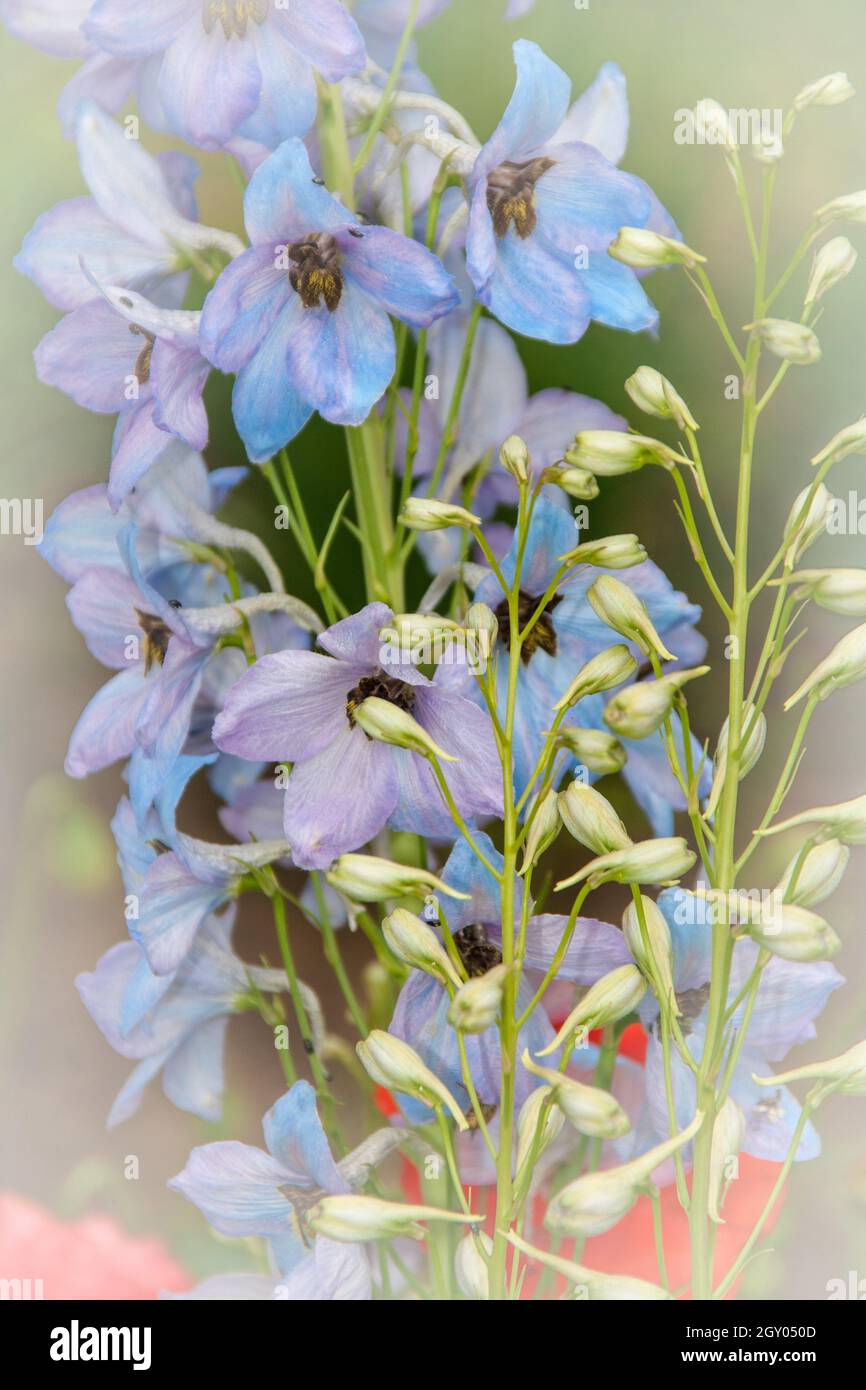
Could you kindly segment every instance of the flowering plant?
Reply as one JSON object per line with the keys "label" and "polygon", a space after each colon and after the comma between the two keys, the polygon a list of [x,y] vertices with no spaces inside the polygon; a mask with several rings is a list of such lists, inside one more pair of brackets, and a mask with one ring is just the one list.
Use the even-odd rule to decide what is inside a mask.
{"label": "flowering plant", "polygon": [[[629,124],[624,75],[610,62],[574,102],[568,77],[534,42],[515,42],[515,92],[485,144],[419,69],[414,35],[448,0],[207,0],[154,0],[132,18],[124,0],[2,0],[8,27],[49,52],[85,60],[61,101],[89,193],[41,216],[15,262],[65,315],[35,351],[39,379],[118,421],[105,483],[67,497],[47,524],[41,552],[69,586],[68,610],[95,658],[112,672],[73,729],[66,768],[76,778],[122,761],[128,786],[114,820],[129,936],[77,982],[84,1004],[112,1047],[136,1063],[109,1116],[122,1122],[158,1074],[169,1102],[212,1123],[221,1117],[226,1020],[252,1010],[273,1033],[281,1075],[259,1147],[231,1140],[202,1144],[171,1183],[223,1235],[260,1241],[261,1272],[217,1276],[180,1297],[294,1299],[587,1297],[593,1299],[721,1298],[734,1288],[795,1163],[818,1155],[813,1115],[829,1096],[866,1090],[866,1042],[833,1060],[772,1071],[813,1029],[840,976],[830,961],[842,942],[816,908],[834,890],[866,828],[864,797],[780,820],[814,710],[836,689],[866,675],[866,625],[847,634],[784,701],[800,718],[759,827],[743,831],[738,788],[763,754],[769,709],[803,604],[866,618],[866,572],[803,567],[833,504],[824,482],[837,459],[866,449],[864,421],[841,430],[820,453],[761,574],[751,576],[750,488],[758,423],[792,367],[817,361],[820,301],[857,258],[841,235],[818,246],[797,322],[771,316],[808,252],[836,220],[864,221],[866,194],[844,196],[818,210],[778,284],[767,280],[772,204],[779,159],[802,112],[853,95],[842,73],[814,82],[796,97],[777,141],[758,144],[763,209],[756,225],[738,132],[717,102],[703,101],[691,116],[731,171],[754,267],[753,312],[741,335],[729,327],[704,261],[645,182],[620,168]],[[741,412],[735,534],[722,524],[691,408],[658,370],[641,365],[625,385],[637,411],[677,433],[666,443],[571,389],[529,392],[513,334],[569,345],[596,323],[633,333],[657,328],[646,275],[673,266],[698,293],[732,358]],[[727,718],[716,738],[694,735],[690,686],[709,672],[698,606],[672,586],[633,533],[587,539],[589,507],[604,479],[650,467],[668,476],[700,583],[727,623]],[[206,467],[210,375],[233,376],[232,414],[251,466],[261,469],[315,582],[316,608],[286,593],[284,575],[261,537],[217,517],[248,469]],[[198,222],[190,156],[147,153],[136,117],[114,119],[132,98],[150,127],[224,156],[243,180],[243,238]],[[344,434],[352,488],[318,537],[287,449],[315,414]],[[239,898],[262,894],[274,914],[275,963],[247,964],[232,945]],[[755,894],[743,876],[767,835],[802,825],[806,833],[779,884]],[[179,828],[183,796],[195,777],[218,797],[226,842],[202,841]],[[603,1244],[639,1207],[651,1213],[655,1269],[648,1275]],[[303,974],[310,953],[324,951],[357,1045],[336,1034]],[[767,1198],[742,1226],[736,1188],[750,1158],[775,1164]],[[345,530],[357,544],[364,590],[344,592],[328,572],[333,541]],[[333,1093],[343,1069],[377,1119],[359,1136]],[[339,942],[345,929],[368,937],[372,964],[353,980]],[[622,891],[620,922],[585,915],[604,885]],[[774,595],[756,663],[747,657],[759,597]],[[633,801],[622,817],[595,783],[620,777]],[[574,858],[546,911],[553,848]],[[687,1223],[687,1257],[670,1237]]]}

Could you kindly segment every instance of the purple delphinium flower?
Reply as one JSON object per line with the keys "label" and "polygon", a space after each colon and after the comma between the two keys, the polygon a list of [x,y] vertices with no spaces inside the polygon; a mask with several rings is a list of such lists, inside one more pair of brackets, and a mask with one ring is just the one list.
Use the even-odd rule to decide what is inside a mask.
{"label": "purple delphinium flower", "polygon": [[224,915],[207,919],[185,961],[163,989],[161,979],[152,975],[139,947],[132,941],[113,946],[99,961],[94,971],[79,975],[75,983],[87,1009],[113,1049],[138,1063],[113,1103],[108,1119],[110,1127],[128,1118],[138,1109],[145,1086],[162,1071],[164,1093],[175,1106],[215,1123],[222,1113],[224,1043],[228,1017],[243,1007],[251,985],[262,992],[279,992],[287,988],[284,972],[246,965],[232,952],[231,941],[234,913]]}
{"label": "purple delphinium flower", "polygon": [[559,343],[577,342],[592,320],[633,332],[654,327],[658,317],[633,271],[607,256],[608,247],[622,225],[644,227],[657,220],[661,209],[642,181],[621,172],[593,146],[573,137],[567,125],[571,86],[566,74],[533,43],[519,39],[513,47],[518,76],[514,94],[494,134],[479,152],[467,183],[471,201],[467,242],[467,266],[481,302],[502,322],[525,335]]}
{"label": "purple delphinium flower", "polygon": [[167,308],[181,304],[188,280],[189,257],[215,250],[231,258],[244,249],[237,236],[197,224],[192,186],[199,172],[194,161],[180,152],[152,157],[137,141],[127,138],[122,128],[91,100],[80,104],[77,116],[76,135],[82,174],[92,196],[65,201],[41,216],[25,239],[13,264],[33,280],[54,306],[67,312],[99,296],[90,275],[103,283],[137,290]]}
{"label": "purple delphinium flower", "polygon": [[224,270],[205,303],[201,327],[202,352],[221,370],[237,374],[233,402],[236,423],[251,459],[265,462],[301,429],[315,410],[334,423],[360,425],[393,378],[396,356],[390,314],[417,328],[426,327],[457,305],[457,292],[438,258],[417,243],[387,228],[361,224],[320,185],[301,141],[289,140],[254,173],[245,195],[245,220],[252,247]]}
{"label": "purple delphinium flower", "polygon": [[118,57],[159,59],[155,80],[159,100],[170,128],[191,143],[209,149],[220,149],[236,133],[272,146],[290,136],[303,135],[316,118],[315,69],[333,83],[364,67],[365,49],[358,27],[340,0],[307,0],[302,4],[279,4],[264,0],[150,0],[145,10],[131,14],[127,0],[95,0],[83,32],[100,49]]}
{"label": "purple delphinium flower", "polygon": [[[821,1013],[833,991],[845,982],[831,962],[793,963],[772,955],[764,968],[748,1024],[748,1034],[731,1079],[730,1094],[744,1112],[746,1125],[743,1153],[778,1163],[785,1158],[802,1109],[787,1086],[772,1092],[753,1083],[753,1075],[764,1075],[793,1048],[815,1037],[814,1019]],[[690,1053],[699,1061],[705,1042],[713,928],[707,901],[679,889],[667,889],[657,901],[671,931],[674,985],[682,1015],[680,1022]],[[647,993],[638,1011],[650,1034],[646,1063],[646,1113],[637,1140],[645,1148],[668,1136],[669,1130],[662,1051],[654,1024],[658,1016],[657,1001]],[[741,1000],[731,1018],[732,1037],[743,1024],[747,1000],[740,997],[754,969],[760,950],[751,940],[741,940],[734,946],[728,1004]],[[674,1050],[671,1061],[677,1124],[687,1123],[695,1105],[694,1076]],[[818,1156],[821,1142],[811,1122],[806,1127],[795,1157],[799,1162]]]}
{"label": "purple delphinium flower", "polygon": [[45,336],[34,353],[38,377],[44,383],[59,388],[87,410],[120,416],[114,437],[108,488],[108,499],[116,508],[149,468],[163,456],[175,437],[196,451],[208,443],[208,421],[202,397],[210,368],[198,349],[199,313],[159,308],[133,290],[97,285],[100,297],[78,307]]}
{"label": "purple delphinium flower", "polygon": [[370,739],[354,721],[353,709],[372,694],[408,711],[457,762],[447,764],[445,774],[458,807],[466,818],[501,814],[501,775],[488,716],[467,699],[444,690],[438,679],[430,681],[408,662],[396,661],[379,634],[394,616],[384,604],[374,603],[328,629],[317,639],[326,654],[282,651],[257,662],[230,691],[212,732],[216,746],[250,760],[294,763],[285,799],[283,824],[294,862],[304,868],[325,868],[340,854],[362,847],[386,825],[444,839],[453,835],[453,825],[427,761],[418,754]]}

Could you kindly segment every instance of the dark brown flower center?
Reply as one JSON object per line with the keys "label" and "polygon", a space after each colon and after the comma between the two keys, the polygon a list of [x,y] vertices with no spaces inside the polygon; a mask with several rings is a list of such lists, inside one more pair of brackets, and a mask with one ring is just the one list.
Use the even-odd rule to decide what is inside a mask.
{"label": "dark brown flower center", "polygon": [[[551,616],[563,597],[556,593],[545,606],[544,611],[535,623],[522,646],[521,659],[524,664],[528,664],[535,652],[541,649],[553,657],[557,655],[557,635]],[[521,630],[525,628],[535,613],[541,597],[520,590],[518,596],[518,619]],[[499,636],[510,648],[512,637],[509,604],[504,598],[495,611],[499,627]]]}
{"label": "dark brown flower center", "polygon": [[314,232],[300,242],[291,244],[288,249],[289,256],[293,264],[289,270],[289,280],[292,287],[299,295],[305,308],[317,308],[323,301],[329,312],[335,312],[341,300],[344,282],[340,264],[339,248],[334,237],[325,232]]}
{"label": "dark brown flower center", "polygon": [[676,998],[682,1017],[682,1024],[684,1031],[688,1031],[691,1025],[696,1021],[703,1011],[708,1001],[710,992],[710,985],[707,983],[699,987],[677,993]]}
{"label": "dark brown flower center", "polygon": [[143,386],[149,382],[151,370],[152,356],[155,340],[154,335],[136,324],[129,324],[129,330],[131,334],[144,338],[144,345],[138,355],[134,369],[134,375],[139,384]]}
{"label": "dark brown flower center", "polygon": [[379,670],[361,680],[358,685],[348,692],[347,697],[346,712],[350,725],[355,725],[354,714],[359,705],[369,697],[376,697],[395,705],[405,711],[411,713],[415,703],[416,694],[412,686]]}
{"label": "dark brown flower center", "polygon": [[269,8],[269,0],[203,0],[202,13],[202,23],[206,33],[210,34],[217,24],[221,24],[226,38],[230,40],[233,36],[245,38],[250,21],[260,25],[267,19]]}
{"label": "dark brown flower center", "polygon": [[487,201],[497,236],[504,237],[512,224],[518,237],[525,239],[531,235],[537,224],[537,216],[535,204],[535,185],[545,172],[554,166],[555,161],[546,157],[539,157],[523,163],[505,162],[495,168],[488,178]]}
{"label": "dark brown flower center", "polygon": [[[169,642],[173,635],[172,631],[163,619],[137,609],[135,610],[139,626],[144,635],[143,648],[145,676],[149,673],[155,663],[162,667],[164,662]],[[178,609],[182,606],[178,600],[169,600],[170,607]]]}
{"label": "dark brown flower center", "polygon": [[454,933],[454,942],[470,978],[480,977],[496,966],[502,963],[502,952],[489,938],[487,927],[482,923],[472,923]]}

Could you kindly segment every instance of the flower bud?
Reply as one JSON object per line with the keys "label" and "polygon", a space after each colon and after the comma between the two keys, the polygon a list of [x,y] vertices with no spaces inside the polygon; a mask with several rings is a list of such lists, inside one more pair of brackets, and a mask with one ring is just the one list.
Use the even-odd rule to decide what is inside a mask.
{"label": "flower bud", "polygon": [[415,1051],[404,1041],[385,1031],[376,1029],[356,1045],[356,1052],[364,1068],[375,1083],[387,1089],[410,1095],[432,1109],[448,1108],[460,1130],[468,1130],[468,1123],[457,1102],[446,1086],[425,1064]]}
{"label": "flower bud", "polygon": [[652,681],[642,681],[626,687],[613,696],[604,709],[603,716],[606,724],[621,737],[632,739],[642,739],[660,728],[672,711],[676,694],[685,683],[707,673],[711,668],[703,666],[672,673]]}
{"label": "flower bud", "polygon": [[458,1244],[455,1257],[455,1269],[458,1283],[463,1293],[470,1299],[485,1301],[489,1299],[490,1295],[488,1262],[493,1250],[493,1241],[485,1232],[465,1235]]}
{"label": "flower bud", "polygon": [[666,920],[654,901],[641,894],[642,914],[638,912],[637,905],[633,902],[628,905],[623,916],[623,934],[627,945],[640,970],[654,988],[661,1007],[679,1017],[681,1012],[677,1003],[673,973],[673,949],[670,931]]}
{"label": "flower bud", "polygon": [[690,1125],[679,1134],[647,1151],[629,1163],[613,1168],[582,1175],[559,1191],[548,1205],[544,1223],[549,1229],[572,1236],[587,1237],[603,1234],[614,1226],[630,1209],[649,1182],[654,1170],[690,1141],[703,1124],[703,1112],[697,1111]]}
{"label": "flower bud", "polygon": [[555,467],[546,470],[545,481],[560,487],[566,494],[578,500],[590,501],[598,497],[600,489],[595,475],[589,470],[575,466]]}
{"label": "flower bud", "polygon": [[645,605],[629,587],[611,576],[603,575],[596,580],[587,592],[588,599],[597,616],[615,631],[635,642],[648,655],[653,651],[664,660],[676,660],[663,644],[651,620]]}
{"label": "flower bud", "polygon": [[810,487],[804,488],[798,495],[792,507],[787,520],[784,533],[785,540],[790,542],[785,562],[792,566],[801,554],[805,552],[826,529],[833,503],[832,496],[822,483],[816,489],[805,516],[801,515],[811,491]]}
{"label": "flower bud", "polygon": [[847,238],[840,236],[832,239],[819,249],[815,255],[805,298],[805,305],[809,307],[849,274],[857,261],[857,252]]}
{"label": "flower bud", "polygon": [[555,1103],[575,1129],[589,1137],[610,1140],[622,1137],[631,1127],[627,1115],[611,1093],[600,1088],[584,1084],[552,1068],[541,1067],[532,1061],[529,1050],[525,1048],[521,1063],[527,1071],[540,1078],[551,1090]]}
{"label": "flower bud", "polygon": [[331,1240],[346,1243],[361,1243],[373,1240],[409,1237],[419,1240],[424,1238],[425,1232],[419,1221],[440,1220],[465,1224],[480,1223],[481,1217],[443,1210],[418,1204],[403,1204],[365,1195],[339,1194],[323,1198],[306,1212],[305,1224],[315,1233]]}
{"label": "flower bud", "polygon": [[735,1101],[729,1095],[718,1112],[713,1128],[710,1160],[709,1209],[710,1218],[717,1224],[724,1224],[721,1212],[725,1193],[731,1177],[731,1164],[735,1163],[744,1143],[746,1128],[745,1116]]}
{"label": "flower bud", "polygon": [[481,602],[474,602],[467,610],[463,624],[466,631],[485,635],[488,646],[488,651],[492,651],[498,635],[499,629],[498,621],[492,609],[487,605]]}
{"label": "flower bud", "polygon": [[646,981],[636,965],[628,964],[614,969],[591,986],[565,1020],[553,1041],[537,1055],[543,1057],[550,1055],[570,1040],[573,1034],[585,1034],[618,1021],[634,1011],[646,992]]}
{"label": "flower bud", "polygon": [[625,383],[625,390],[635,404],[646,413],[662,419],[673,419],[680,430],[690,429],[696,432],[699,427],[685,402],[668,379],[655,369],[642,365]]}
{"label": "flower bud", "polygon": [[481,519],[459,505],[439,501],[435,499],[416,497],[410,497],[405,502],[400,513],[399,522],[407,528],[425,532],[438,530],[456,526],[468,529],[481,523]]}
{"label": "flower bud", "polygon": [[835,463],[854,453],[866,453],[866,415],[841,430],[811,459],[811,463],[816,466],[829,462]]}
{"label": "flower bud", "polygon": [[776,163],[784,156],[784,147],[780,133],[762,127],[758,135],[758,139],[751,146],[751,152],[754,159],[764,165],[771,165]]}
{"label": "flower bud", "polygon": [[815,824],[819,826],[818,836],[821,842],[835,838],[847,844],[866,844],[866,794],[843,803],[814,808],[797,814],[763,831],[763,835],[771,835],[806,824]]}
{"label": "flower bud", "polygon": [[823,1062],[812,1062],[774,1076],[763,1078],[753,1075],[753,1080],[760,1085],[777,1087],[798,1080],[814,1080],[826,1083],[829,1089],[840,1090],[843,1094],[866,1095],[866,1039],[854,1045],[841,1055]]}
{"label": "flower bud", "polygon": [[438,614],[405,613],[396,615],[379,631],[379,640],[384,644],[398,648],[401,654],[408,653],[408,660],[416,653],[423,659],[433,645],[445,645],[456,638],[461,630],[459,624]]}
{"label": "flower bud", "polygon": [[612,689],[628,680],[638,670],[638,664],[628,648],[621,644],[615,644],[593,657],[580,670],[553,709],[559,711],[570,707],[586,696]]}
{"label": "flower bud", "polygon": [[533,800],[531,823],[523,849],[523,861],[520,871],[521,875],[525,874],[540,858],[555,840],[561,828],[556,792],[551,789],[545,795],[537,809]]}
{"label": "flower bud", "polygon": [[815,215],[818,222],[824,225],[838,220],[858,223],[866,221],[866,190],[861,190],[851,194],[839,196],[818,209]]}
{"label": "flower bud", "polygon": [[818,915],[805,908],[791,904],[774,904],[768,913],[759,913],[758,920],[749,924],[748,933],[757,944],[782,959],[797,962],[807,962],[830,959],[841,947],[841,941],[827,922]]}
{"label": "flower bud", "polygon": [[573,754],[577,762],[593,774],[604,775],[620,772],[625,765],[627,760],[626,751],[616,737],[604,731],[573,726],[560,730],[559,737],[560,745]]}
{"label": "flower bud", "polygon": [[411,751],[429,759],[438,758],[447,762],[457,762],[456,758],[444,751],[410,713],[389,701],[375,696],[368,696],[352,711],[352,719],[371,739]]}
{"label": "flower bud", "polygon": [[575,839],[598,855],[630,846],[632,842],[623,823],[606,798],[591,786],[575,778],[566,790],[558,795],[559,814],[565,827]]}
{"label": "flower bud", "polygon": [[783,900],[807,908],[815,906],[834,892],[844,874],[851,852],[838,839],[831,839],[822,843],[812,846],[800,862],[800,854],[795,855],[787,867],[774,893]]}
{"label": "flower bud", "polygon": [[422,898],[432,890],[456,899],[468,900],[470,895],[455,890],[428,871],[372,856],[357,854],[344,854],[337,859],[324,876],[334,889],[351,899],[362,902],[378,902],[393,898],[416,896]]}
{"label": "flower bud", "polygon": [[[748,735],[740,756],[738,780],[743,780],[753,768],[761,756],[765,745],[767,729],[767,722],[763,712],[756,715],[754,704],[744,704],[741,720],[741,736]],[[704,814],[708,818],[715,814],[726,776],[730,719],[726,718],[720,731],[714,763],[714,778]]]}
{"label": "flower bud", "polygon": [[802,586],[797,594],[797,598],[808,597],[820,607],[847,617],[866,617],[866,569],[816,569],[800,571],[791,575],[791,582]]}
{"label": "flower bud", "polygon": [[834,72],[805,86],[794,99],[794,109],[799,112],[810,106],[832,106],[843,103],[855,95],[855,90],[844,72]]}
{"label": "flower bud", "polygon": [[519,484],[524,484],[529,480],[531,460],[527,446],[523,439],[516,435],[510,435],[500,448],[500,461],[503,466]]}
{"label": "flower bud", "polygon": [[774,355],[799,365],[808,365],[817,362],[821,356],[821,349],[817,338],[813,331],[805,325],[791,321],[772,318],[764,318],[743,326],[745,330],[760,338]]}
{"label": "flower bud", "polygon": [[639,1278],[627,1275],[613,1275],[592,1270],[554,1253],[536,1248],[511,1231],[507,1237],[511,1244],[531,1258],[557,1272],[575,1287],[576,1294],[588,1301],[656,1301],[671,1300],[674,1296],[661,1286]]}
{"label": "flower bud", "polygon": [[722,146],[729,154],[737,150],[737,143],[729,113],[714,99],[706,98],[699,101],[695,108],[696,132],[701,143]]}
{"label": "flower bud", "polygon": [[676,264],[692,267],[696,264],[705,262],[706,258],[681,242],[646,229],[631,227],[622,227],[608,249],[608,253],[615,259],[635,269],[648,269]]}
{"label": "flower bud", "polygon": [[647,559],[647,552],[635,534],[623,534],[580,544],[567,554],[560,557],[560,563],[568,563],[572,565],[585,564],[607,569],[624,569],[633,567],[642,563]]}
{"label": "flower bud", "polygon": [[519,1176],[524,1165],[533,1154],[535,1164],[559,1135],[565,1122],[565,1114],[552,1102],[553,1094],[548,1086],[538,1086],[532,1090],[520,1110],[517,1123],[517,1143],[515,1171]]}
{"label": "flower bud", "polygon": [[592,879],[594,884],[611,881],[630,884],[673,885],[695,865],[696,857],[682,837],[655,839],[637,843],[627,848],[607,853],[593,860],[574,875],[555,884],[555,892],[587,879]]}
{"label": "flower bud", "polygon": [[823,701],[835,690],[857,682],[866,674],[866,624],[862,624],[845,635],[784,704],[786,712],[806,695]]}
{"label": "flower bud", "polygon": [[458,989],[463,982],[442,944],[432,928],[414,914],[403,908],[397,908],[382,921],[382,929],[386,942],[394,954],[406,964],[431,975],[442,983],[448,980]]}
{"label": "flower bud", "polygon": [[669,468],[684,460],[668,447],[648,436],[609,430],[587,430],[579,433],[565,455],[566,463],[570,466],[586,470],[597,476],[616,476],[636,471],[651,463]]}
{"label": "flower bud", "polygon": [[460,1032],[472,1034],[482,1033],[495,1024],[500,1011],[505,981],[510,968],[502,963],[493,967],[482,975],[474,977],[461,985],[451,1002],[448,1013],[448,1021],[454,1029]]}

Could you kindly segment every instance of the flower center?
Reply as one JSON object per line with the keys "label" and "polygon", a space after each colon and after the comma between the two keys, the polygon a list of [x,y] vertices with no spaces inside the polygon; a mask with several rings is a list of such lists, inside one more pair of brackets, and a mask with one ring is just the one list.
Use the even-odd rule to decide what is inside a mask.
{"label": "flower center", "polygon": [[154,335],[136,324],[129,324],[129,330],[131,334],[144,338],[144,345],[138,355],[134,368],[134,375],[140,386],[144,386],[149,382],[151,370],[152,356],[155,340]]}
{"label": "flower center", "polygon": [[523,163],[505,162],[494,169],[488,178],[487,201],[497,236],[504,237],[512,224],[518,237],[525,240],[537,227],[537,216],[535,204],[535,184],[556,162],[546,157],[539,157]]}
{"label": "flower center", "polygon": [[[161,667],[164,662],[169,642],[173,634],[164,620],[151,614],[135,609],[139,625],[144,636],[143,647],[145,676],[149,673],[155,663]],[[176,600],[170,600],[170,607],[181,608],[181,603]]]}
{"label": "flower center", "polygon": [[206,33],[210,34],[217,24],[221,24],[226,38],[231,39],[234,35],[240,39],[245,38],[250,20],[261,26],[268,16],[269,0],[203,0],[202,13],[202,23]]}
{"label": "flower center", "polygon": [[[523,664],[528,664],[535,652],[541,649],[555,658],[557,651],[557,636],[551,615],[562,599],[562,595],[556,594],[546,604],[543,612],[532,628],[522,646],[521,657]],[[518,619],[521,630],[526,626],[535,612],[541,596],[534,596],[520,589],[518,597]],[[499,624],[499,636],[510,647],[512,636],[508,601],[504,599],[494,611]]]}
{"label": "flower center", "polygon": [[289,280],[292,287],[299,295],[305,308],[316,308],[323,302],[330,312],[334,312],[340,303],[344,284],[340,264],[339,249],[333,235],[316,231],[303,240],[289,246],[289,256],[293,264],[289,271]]}
{"label": "flower center", "polygon": [[453,939],[466,970],[471,978],[480,977],[496,966],[502,963],[502,954],[499,948],[490,941],[487,927],[482,923],[472,923],[456,932]]}
{"label": "flower center", "polygon": [[346,712],[350,725],[354,726],[354,712],[363,701],[370,697],[376,697],[395,705],[410,714],[415,704],[415,691],[412,686],[379,670],[361,680],[357,686],[347,693]]}

